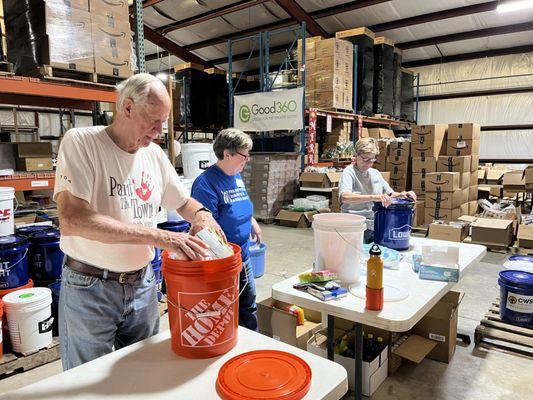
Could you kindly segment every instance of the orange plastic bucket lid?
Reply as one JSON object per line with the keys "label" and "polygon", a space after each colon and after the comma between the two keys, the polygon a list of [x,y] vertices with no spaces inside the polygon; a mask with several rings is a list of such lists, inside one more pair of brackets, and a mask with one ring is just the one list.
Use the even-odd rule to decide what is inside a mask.
{"label": "orange plastic bucket lid", "polygon": [[216,385],[218,394],[225,400],[243,400],[247,399],[268,400],[272,399],[295,400],[302,399],[310,389],[312,372],[308,364],[300,358],[290,353],[274,350],[260,350],[244,353],[229,360],[220,369]]}

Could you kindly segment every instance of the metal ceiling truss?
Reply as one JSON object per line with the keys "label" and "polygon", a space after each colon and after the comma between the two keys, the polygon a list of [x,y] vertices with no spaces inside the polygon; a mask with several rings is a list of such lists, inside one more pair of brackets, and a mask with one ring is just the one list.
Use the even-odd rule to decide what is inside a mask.
{"label": "metal ceiling truss", "polygon": [[295,20],[300,24],[305,22],[307,31],[314,36],[321,36],[325,38],[330,37],[330,34],[323,29],[315,20],[312,16],[305,11],[296,1],[292,0],[275,0],[276,3],[288,14]]}

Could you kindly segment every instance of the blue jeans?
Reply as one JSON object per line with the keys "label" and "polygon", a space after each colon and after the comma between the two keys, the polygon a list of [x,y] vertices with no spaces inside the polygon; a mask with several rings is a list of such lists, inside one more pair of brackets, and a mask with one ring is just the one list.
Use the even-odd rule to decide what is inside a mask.
{"label": "blue jeans", "polygon": [[374,231],[369,229],[366,229],[364,233],[364,242],[365,244],[369,244],[374,242]]}
{"label": "blue jeans", "polygon": [[[239,282],[239,287],[242,292],[239,297],[239,325],[258,332],[256,297],[256,290],[252,267],[249,259],[243,262],[243,268],[240,273]],[[245,288],[244,286],[248,280],[248,283]]]}
{"label": "blue jeans", "polygon": [[159,332],[159,315],[155,277],[151,266],[147,267],[142,278],[133,284],[122,284],[117,281],[106,280],[81,274],[72,270],[64,264],[62,272],[62,278],[59,303],[59,329],[60,349],[63,369],[67,370],[116,350],[154,335]]}

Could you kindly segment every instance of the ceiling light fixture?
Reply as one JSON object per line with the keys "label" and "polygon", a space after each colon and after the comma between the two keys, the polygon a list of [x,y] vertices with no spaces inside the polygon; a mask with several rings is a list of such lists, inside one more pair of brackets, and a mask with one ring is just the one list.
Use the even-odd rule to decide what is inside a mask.
{"label": "ceiling light fixture", "polygon": [[498,3],[497,10],[500,13],[504,13],[522,10],[530,8],[533,8],[533,0],[510,0],[506,1],[501,1]]}
{"label": "ceiling light fixture", "polygon": [[166,81],[168,78],[168,74],[165,72],[158,72],[156,75],[156,77],[162,81]]}

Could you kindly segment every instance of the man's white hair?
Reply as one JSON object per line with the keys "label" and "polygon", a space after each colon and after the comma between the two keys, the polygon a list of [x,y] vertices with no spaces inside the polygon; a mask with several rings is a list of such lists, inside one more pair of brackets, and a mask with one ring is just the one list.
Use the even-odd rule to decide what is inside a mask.
{"label": "man's white hair", "polygon": [[150,89],[161,88],[166,91],[164,84],[156,77],[147,73],[139,73],[121,82],[117,86],[117,92],[118,94],[116,106],[118,111],[121,112],[125,101],[127,98],[131,98],[135,104],[142,104],[146,102]]}

